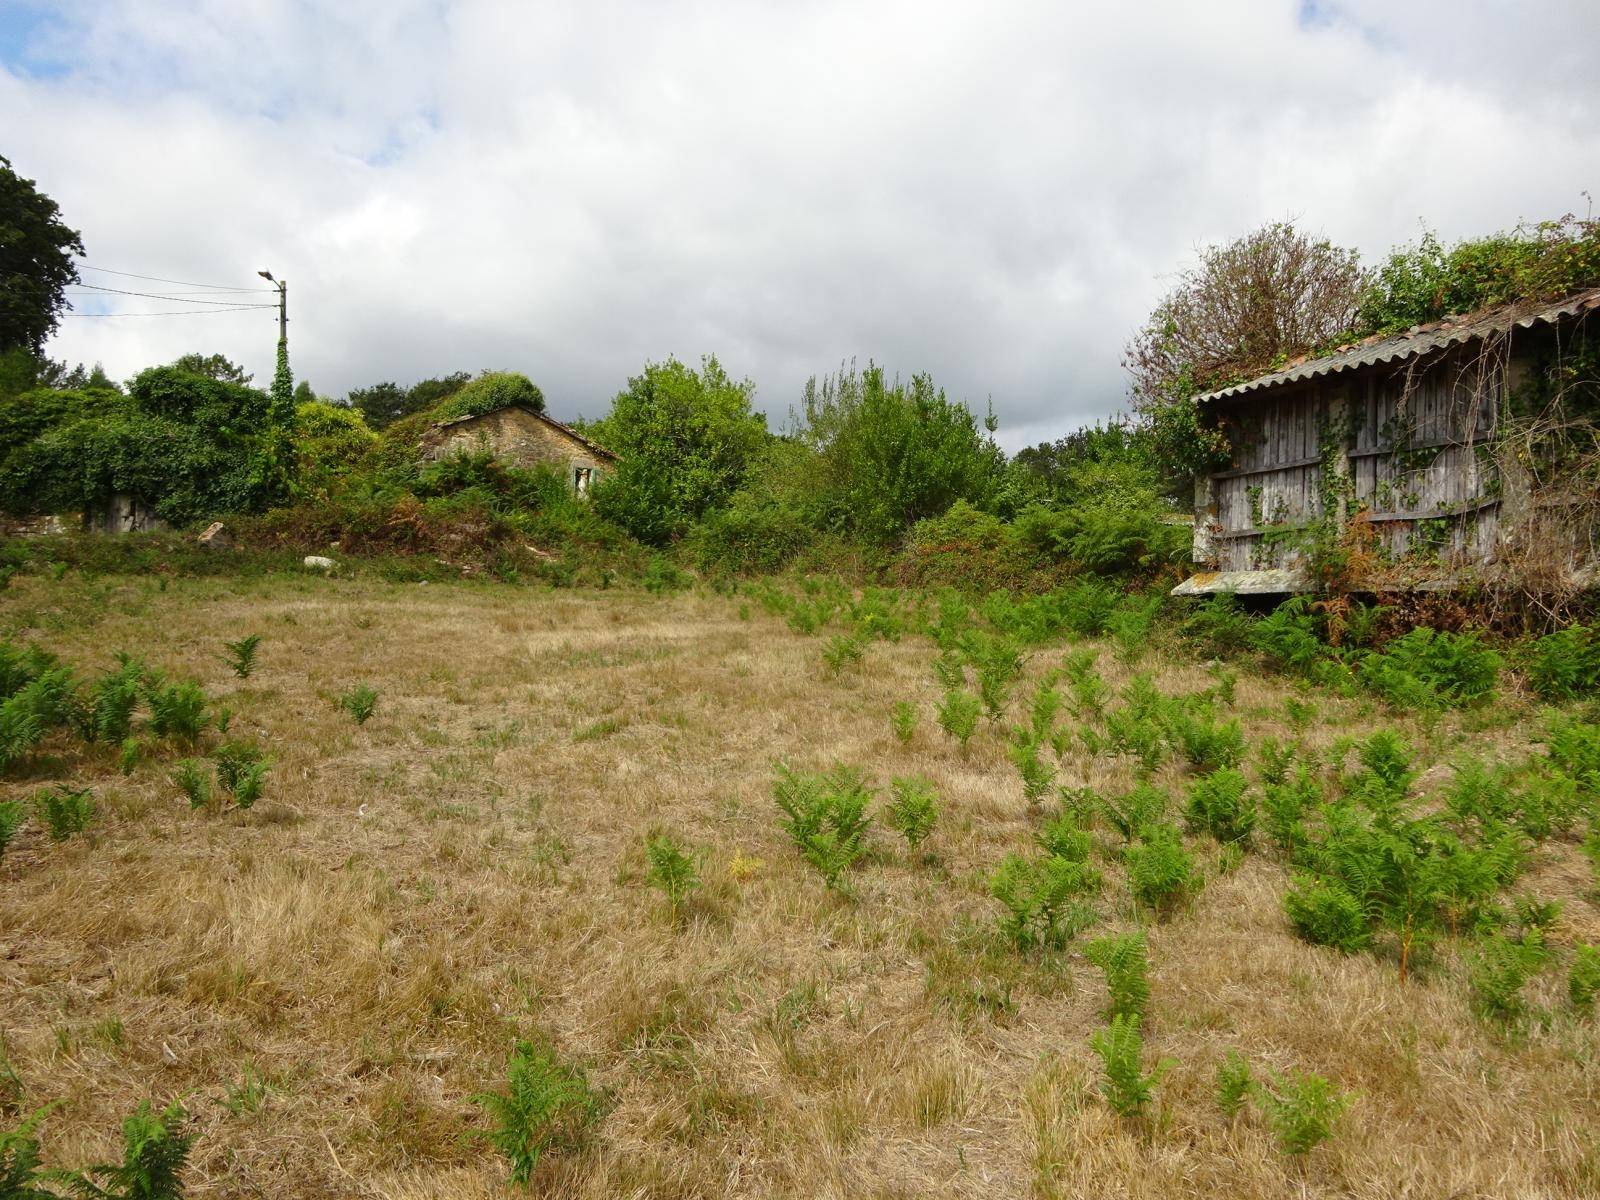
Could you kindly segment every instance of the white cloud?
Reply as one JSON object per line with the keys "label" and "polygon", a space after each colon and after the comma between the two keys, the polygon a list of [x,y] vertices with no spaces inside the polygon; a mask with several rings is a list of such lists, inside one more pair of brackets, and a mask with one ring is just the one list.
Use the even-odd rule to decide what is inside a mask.
{"label": "white cloud", "polygon": [[[1536,39],[1524,13],[1498,5],[1339,3],[1150,4],[1116,13],[1058,4],[644,3],[292,3],[287,0],[75,1],[0,43],[27,50],[0,61],[0,117],[13,163],[60,202],[98,265],[174,278],[249,284],[264,265],[290,280],[293,363],[321,391],[485,366],[522,368],[541,383],[557,412],[596,414],[645,359],[712,352],[759,383],[761,403],[781,418],[807,375],[869,355],[904,373],[923,370],[979,407],[992,394],[1009,446],[1057,434],[1122,404],[1121,345],[1197,245],[1288,215],[1374,256],[1428,222],[1453,237],[1579,208],[1600,156],[1596,82],[1582,51],[1600,43],[1600,7],[1540,6]],[[51,353],[125,374],[190,349],[219,350],[268,375],[275,329],[262,315],[68,320]]]}

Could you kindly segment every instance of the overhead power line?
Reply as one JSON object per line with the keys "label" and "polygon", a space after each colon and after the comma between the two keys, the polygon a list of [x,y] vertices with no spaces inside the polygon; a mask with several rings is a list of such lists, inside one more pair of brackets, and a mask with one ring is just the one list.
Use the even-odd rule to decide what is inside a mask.
{"label": "overhead power line", "polygon": [[81,269],[155,282],[161,282],[180,286],[225,291],[250,290],[269,290],[267,289],[241,289],[226,285],[216,285],[177,280],[119,271],[79,263]]}
{"label": "overhead power line", "polygon": [[87,319],[181,315],[188,316],[236,313],[256,309],[276,309],[278,305],[239,305],[207,309],[168,310],[160,311],[101,313],[72,313],[62,314],[67,318],[89,318]]}
{"label": "overhead power line", "polygon": [[[198,305],[230,304],[243,302],[220,300],[197,300],[183,299],[180,295],[173,293],[152,293],[100,287],[96,285],[89,285],[97,293],[107,293],[148,298],[168,299],[172,301]],[[241,291],[264,291],[269,289],[237,289]],[[276,305],[266,305],[271,308]]]}

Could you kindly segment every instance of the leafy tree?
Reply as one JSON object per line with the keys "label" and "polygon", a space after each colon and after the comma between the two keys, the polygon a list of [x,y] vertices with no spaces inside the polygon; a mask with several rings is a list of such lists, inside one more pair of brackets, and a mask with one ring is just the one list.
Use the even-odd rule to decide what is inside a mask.
{"label": "leafy tree", "polygon": [[369,428],[380,431],[402,418],[430,409],[461,390],[473,377],[464,371],[440,377],[421,380],[406,390],[390,380],[365,388],[353,389],[347,394],[346,403],[361,413]]}
{"label": "leafy tree", "polygon": [[594,491],[595,509],[645,541],[660,544],[682,536],[699,517],[724,504],[740,486],[769,437],[763,415],[752,410],[753,383],[731,379],[714,356],[707,355],[698,372],[674,359],[650,364],[616,396],[610,413],[591,428],[592,437],[621,456],[619,463]]}
{"label": "leafy tree", "polygon": [[9,160],[0,155],[0,352],[23,347],[37,355],[59,324],[61,313],[70,306],[64,288],[80,279],[72,255],[82,256],[86,252],[79,234],[61,223],[58,205],[36,187],[34,181],[22,178],[14,171]]}
{"label": "leafy tree", "polygon": [[965,404],[949,400],[928,374],[914,375],[908,384],[887,380],[882,368],[870,363],[865,372],[842,368],[835,376],[807,382],[802,404],[800,436],[818,455],[815,496],[821,519],[835,529],[879,544],[893,541],[919,520],[944,514],[958,499],[986,509],[994,503],[1004,476],[1005,457]]}
{"label": "leafy tree", "polygon": [[202,375],[214,380],[243,386],[251,383],[253,376],[221,354],[202,355],[198,353],[190,353],[180,357],[171,364],[174,369],[191,374]]}
{"label": "leafy tree", "polygon": [[1600,221],[1569,216],[1480,238],[1463,240],[1447,250],[1430,230],[1416,244],[1395,250],[1380,268],[1357,314],[1361,333],[1393,333],[1446,316],[1516,301],[1556,299],[1575,291],[1600,284]]}
{"label": "leafy tree", "polygon": [[1309,351],[1349,332],[1368,283],[1355,252],[1309,235],[1287,222],[1275,222],[1227,244],[1203,248],[1198,265],[1180,272],[1176,286],[1162,299],[1125,350],[1124,365],[1132,376],[1131,393],[1135,408],[1147,422],[1165,464],[1176,473],[1192,475],[1212,464],[1226,450],[1217,434],[1203,425],[1191,398],[1231,380],[1263,370],[1280,358]]}

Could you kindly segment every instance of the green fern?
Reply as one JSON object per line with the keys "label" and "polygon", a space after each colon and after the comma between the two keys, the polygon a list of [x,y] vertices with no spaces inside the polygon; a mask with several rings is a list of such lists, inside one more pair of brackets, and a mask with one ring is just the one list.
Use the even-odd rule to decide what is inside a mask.
{"label": "green fern", "polygon": [[1191,831],[1208,833],[1224,844],[1247,843],[1256,822],[1256,808],[1254,800],[1248,794],[1248,783],[1243,773],[1234,768],[1217,769],[1189,786],[1185,817]]}
{"label": "green fern", "polygon": [[122,1125],[124,1147],[122,1163],[98,1165],[80,1173],[68,1173],[67,1177],[77,1195],[95,1200],[181,1200],[184,1191],[180,1175],[188,1160],[194,1137],[187,1129],[188,1115],[180,1102],[175,1102],[157,1114],[146,1100]]}
{"label": "green fern", "polygon": [[1331,1135],[1338,1121],[1351,1103],[1351,1097],[1335,1088],[1329,1080],[1317,1074],[1296,1070],[1287,1076],[1273,1075],[1271,1087],[1260,1083],[1253,1088],[1253,1095],[1282,1151],[1295,1156],[1304,1156]]}
{"label": "green fern", "polygon": [[884,809],[885,822],[904,837],[911,851],[915,852],[932,832],[939,814],[939,806],[930,781],[922,776],[907,778],[894,778],[891,782],[892,800]]}
{"label": "green fern", "polygon": [[1098,892],[1102,882],[1099,874],[1083,862],[1074,862],[1051,855],[1034,861],[1014,854],[1004,858],[990,880],[990,893],[1006,909],[1001,920],[1001,932],[1018,951],[1059,947],[1095,919],[1094,910],[1077,898]]}
{"label": "green fern", "polygon": [[1034,739],[1030,730],[1016,729],[1007,751],[1022,780],[1024,796],[1031,803],[1037,803],[1050,793],[1054,786],[1056,772],[1054,767],[1041,755],[1039,742]]}
{"label": "green fern", "polygon": [[1219,1107],[1230,1120],[1237,1116],[1249,1096],[1252,1086],[1250,1070],[1247,1062],[1237,1050],[1230,1050],[1218,1065],[1215,1092]]}
{"label": "green fern", "polygon": [[1177,830],[1169,825],[1152,825],[1141,830],[1141,843],[1131,847],[1125,853],[1130,888],[1136,900],[1159,913],[1166,913],[1198,892],[1202,884],[1202,879],[1192,857],[1184,846]]}
{"label": "green fern", "polygon": [[690,896],[701,884],[695,859],[680,848],[673,839],[663,834],[647,838],[645,850],[648,865],[646,879],[666,895],[671,912],[677,916]]}
{"label": "green fern", "polygon": [[338,706],[345,711],[360,725],[364,725],[374,713],[379,696],[378,692],[368,685],[362,684],[353,686],[340,694],[337,700]]}
{"label": "green fern", "polygon": [[579,1148],[604,1110],[603,1097],[591,1088],[582,1070],[563,1062],[550,1050],[525,1041],[517,1043],[509,1066],[505,1090],[472,1097],[493,1123],[485,1138],[511,1162],[511,1182],[526,1185],[540,1160],[548,1153]]}
{"label": "green fern", "polygon": [[63,841],[87,828],[96,814],[97,806],[90,789],[72,789],[61,785],[36,792],[34,799],[36,813],[44,824],[52,840]]}
{"label": "green fern", "polygon": [[0,857],[3,857],[6,848],[26,819],[26,812],[21,801],[11,800],[9,801],[0,801]]}
{"label": "green fern", "polygon": [[895,706],[891,719],[892,728],[898,740],[904,745],[909,745],[915,735],[919,720],[919,713],[916,705],[909,701],[899,701]]}
{"label": "green fern", "polygon": [[1102,937],[1090,942],[1085,948],[1086,957],[1104,972],[1108,989],[1109,1005],[1105,1015],[1109,1018],[1124,1016],[1143,1017],[1150,996],[1147,943],[1143,932],[1137,930],[1129,933]]}
{"label": "green fern", "polygon": [[248,678],[254,670],[257,652],[263,635],[252,633],[236,641],[223,643],[227,652],[223,657],[238,678]]}
{"label": "green fern", "polygon": [[211,779],[200,759],[183,759],[175,765],[172,775],[172,780],[188,800],[192,809],[208,808],[213,798]]}
{"label": "green fern", "polygon": [[957,740],[964,751],[976,728],[981,706],[980,700],[967,691],[952,689],[945,696],[937,708],[937,721],[946,733]]}
{"label": "green fern", "polygon": [[1142,783],[1120,797],[1102,799],[1102,813],[1127,843],[1133,841],[1147,826],[1164,823],[1170,799],[1166,793],[1147,783]]}
{"label": "green fern", "polygon": [[1600,947],[1579,942],[1574,948],[1574,959],[1569,971],[1567,986],[1569,1001],[1575,1009],[1591,1009],[1600,990]]}
{"label": "green fern", "polygon": [[1527,1015],[1528,1007],[1522,992],[1526,984],[1542,967],[1548,959],[1548,952],[1542,934],[1536,929],[1518,939],[1501,933],[1484,939],[1478,951],[1471,959],[1470,979],[1473,1006],[1480,1016],[1506,1024],[1513,1024]]}
{"label": "green fern", "polygon": [[1174,1059],[1159,1060],[1148,1074],[1143,1071],[1143,1049],[1139,1017],[1132,1015],[1118,1015],[1106,1026],[1090,1036],[1090,1047],[1102,1061],[1100,1089],[1114,1113],[1123,1118],[1137,1118],[1143,1115],[1153,1098],[1155,1087],[1166,1072],[1176,1064]]}

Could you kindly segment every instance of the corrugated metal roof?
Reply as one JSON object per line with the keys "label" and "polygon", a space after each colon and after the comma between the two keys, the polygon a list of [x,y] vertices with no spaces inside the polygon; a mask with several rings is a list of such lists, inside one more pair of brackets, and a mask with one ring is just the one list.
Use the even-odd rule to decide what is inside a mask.
{"label": "corrugated metal roof", "polygon": [[1197,402],[1204,403],[1338,373],[1405,360],[1519,328],[1532,328],[1600,309],[1600,288],[1542,305],[1518,304],[1416,327],[1401,334],[1385,338],[1374,338],[1346,347],[1324,357],[1305,359],[1282,369],[1197,397]]}

